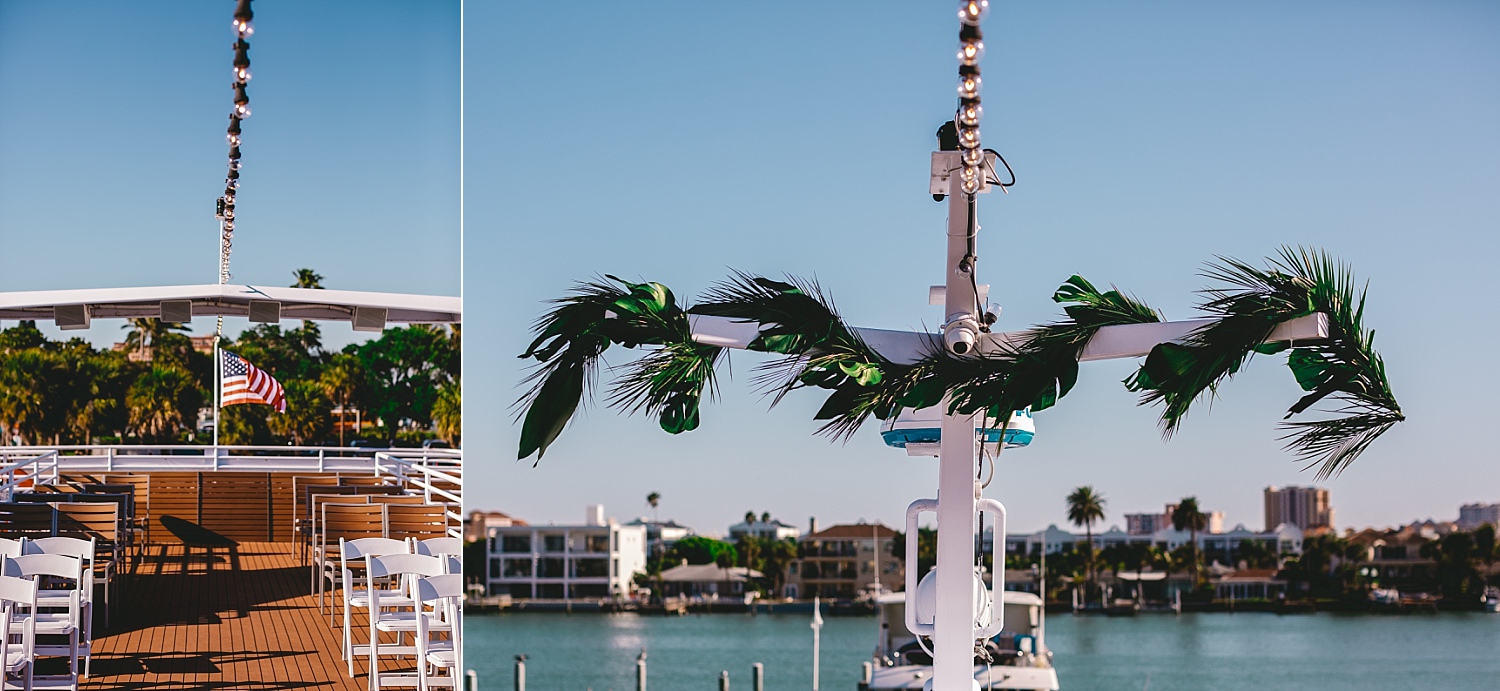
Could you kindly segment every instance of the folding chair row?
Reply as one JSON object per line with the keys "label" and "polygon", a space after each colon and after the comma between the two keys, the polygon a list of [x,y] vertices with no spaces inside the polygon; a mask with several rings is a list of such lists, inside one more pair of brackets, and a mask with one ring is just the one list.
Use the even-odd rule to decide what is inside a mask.
{"label": "folding chair row", "polygon": [[[354,677],[354,659],[368,654],[371,673],[371,688],[394,684],[429,688],[428,670],[430,666],[453,668],[457,653],[454,647],[462,630],[458,619],[463,593],[461,566],[457,559],[441,555],[412,553],[415,546],[417,552],[453,549],[448,537],[419,543],[379,538],[364,538],[340,543],[342,598],[344,603],[343,650],[350,678]],[[380,655],[412,655],[416,661],[417,673],[388,677],[382,682],[378,660]],[[364,644],[356,644],[352,635],[352,612],[356,607],[370,612],[368,636]],[[382,644],[379,639],[382,633],[395,633],[395,645]],[[442,633],[448,637],[433,644],[431,633]],[[413,636],[412,645],[403,645],[403,636]],[[435,685],[445,685],[441,678],[434,678]],[[380,585],[380,580],[387,581],[387,588]],[[428,663],[429,655],[435,656],[434,662]]]}
{"label": "folding chair row", "polygon": [[340,557],[336,547],[341,540],[353,540],[367,538],[380,538],[417,541],[447,536],[447,515],[452,505],[396,503],[397,497],[377,498],[370,497],[371,503],[319,503],[320,516],[315,528],[315,543],[313,551],[313,588],[319,595],[320,611],[323,605],[324,584],[336,581],[332,562]]}
{"label": "folding chair row", "polygon": [[[0,637],[7,644],[4,657],[7,673],[25,674],[21,688],[31,688],[32,672],[36,656],[68,656],[69,674],[47,679],[77,689],[79,681],[78,658],[85,657],[83,676],[88,677],[92,654],[92,569],[90,563],[94,553],[92,541],[58,537],[1,545],[0,568],[0,606],[6,611],[0,618],[0,626],[15,632],[17,623],[22,625],[22,640],[12,649],[9,637]],[[68,638],[66,643],[37,644],[35,635]],[[13,547],[19,547],[22,554],[15,555]]]}
{"label": "folding chair row", "polygon": [[121,533],[120,503],[81,503],[60,502],[56,503],[0,503],[0,537],[23,538],[38,543],[47,538],[75,538],[87,542],[94,551],[88,559],[92,580],[104,585],[105,621],[108,626],[113,598],[112,590],[123,590],[123,575],[119,568],[123,560],[124,539]]}

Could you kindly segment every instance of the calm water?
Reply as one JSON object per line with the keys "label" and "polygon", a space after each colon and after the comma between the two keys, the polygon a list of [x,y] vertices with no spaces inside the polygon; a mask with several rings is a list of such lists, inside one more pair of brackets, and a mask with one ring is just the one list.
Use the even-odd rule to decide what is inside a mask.
{"label": "calm water", "polygon": [[[1391,689],[1500,689],[1500,614],[1364,615],[1288,615],[1236,613],[1138,616],[1131,618],[1048,616],[1047,635],[1064,691],[1146,689],[1151,691],[1301,689],[1368,691]],[[643,647],[648,649],[649,691],[715,691],[720,670],[729,670],[732,690],[749,691],[751,663],[765,663],[767,690],[782,691],[811,688],[811,633],[808,616],[691,615],[684,617],[588,614],[517,613],[466,618],[466,663],[478,671],[484,691],[511,691],[515,653],[528,655],[528,691],[634,691],[634,658]],[[822,690],[854,691],[861,664],[873,650],[875,618],[827,618],[822,633]]]}

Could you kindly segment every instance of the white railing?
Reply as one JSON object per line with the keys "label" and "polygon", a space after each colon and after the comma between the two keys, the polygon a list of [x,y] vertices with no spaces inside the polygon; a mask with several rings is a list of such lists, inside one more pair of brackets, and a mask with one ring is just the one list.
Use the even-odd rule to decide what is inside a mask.
{"label": "white railing", "polygon": [[391,450],[350,447],[148,445],[66,445],[42,447],[3,447],[6,454],[29,456],[50,452],[57,453],[57,462],[62,472],[195,472],[218,471],[279,472],[367,472],[378,475],[375,458],[378,452],[409,458],[458,459],[462,454],[454,450],[424,449],[405,449]]}
{"label": "white railing", "polygon": [[462,537],[462,460],[460,452],[453,450],[376,451],[374,463],[376,474],[390,477],[409,489],[420,490],[428,503],[447,503],[450,508],[446,511],[450,526],[447,532],[454,537]]}
{"label": "white railing", "polygon": [[58,451],[26,448],[0,448],[0,488],[0,501],[9,501],[17,488],[34,484],[39,481],[56,483],[58,478]]}

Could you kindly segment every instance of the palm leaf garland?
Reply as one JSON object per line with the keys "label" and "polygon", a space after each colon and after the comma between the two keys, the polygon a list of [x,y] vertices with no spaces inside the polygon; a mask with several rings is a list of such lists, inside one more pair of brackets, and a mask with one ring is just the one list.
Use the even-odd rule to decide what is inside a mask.
{"label": "palm leaf garland", "polygon": [[[1342,417],[1327,420],[1283,423],[1288,449],[1318,468],[1320,480],[1343,470],[1376,438],[1405,418],[1390,388],[1380,356],[1373,350],[1373,332],[1362,327],[1365,289],[1356,287],[1352,272],[1323,252],[1302,248],[1283,248],[1266,270],[1223,257],[1203,274],[1227,286],[1204,291],[1209,299],[1200,307],[1220,318],[1176,344],[1160,344],[1151,351],[1141,369],[1126,384],[1144,393],[1142,403],[1163,403],[1162,428],[1168,436],[1178,428],[1192,403],[1205,392],[1211,395],[1255,353],[1271,354],[1290,349],[1287,363],[1306,394],[1288,410],[1287,418],[1305,411],[1329,395],[1344,404],[1331,412]],[[1280,323],[1317,312],[1327,314],[1330,338],[1311,344],[1263,343]]]}
{"label": "palm leaf garland", "polygon": [[989,416],[1007,420],[1011,411],[1029,408],[1034,412],[1050,408],[1073,388],[1077,381],[1078,359],[1087,343],[1103,326],[1158,322],[1162,319],[1160,313],[1117,289],[1101,292],[1084,278],[1074,275],[1055,292],[1052,299],[1063,306],[1067,319],[1035,327],[999,356],[989,356],[1012,361],[1008,366],[991,368],[988,373],[976,377],[953,380],[953,401],[955,410],[964,414],[986,411]]}
{"label": "palm leaf garland", "polygon": [[536,453],[539,459],[561,432],[596,379],[598,359],[609,346],[663,345],[663,350],[638,362],[612,391],[611,399],[615,404],[659,414],[663,428],[675,432],[697,426],[697,398],[705,387],[712,388],[712,366],[719,349],[690,342],[686,315],[676,303],[671,291],[659,283],[632,284],[610,275],[603,280],[580,284],[570,296],[553,301],[557,306],[537,320],[534,329],[538,334],[521,358],[535,358],[539,364],[526,380],[532,384],[517,405],[524,410],[518,459]]}

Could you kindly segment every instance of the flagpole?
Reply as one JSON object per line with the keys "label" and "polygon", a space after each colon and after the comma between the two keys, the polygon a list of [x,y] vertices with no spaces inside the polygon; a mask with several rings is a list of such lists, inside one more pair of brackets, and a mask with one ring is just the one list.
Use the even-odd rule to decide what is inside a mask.
{"label": "flagpole", "polygon": [[222,392],[222,362],[220,352],[220,342],[222,335],[222,316],[218,317],[213,351],[214,367],[214,379],[213,412],[214,417],[213,430],[213,444],[216,456],[219,443],[219,434]]}

